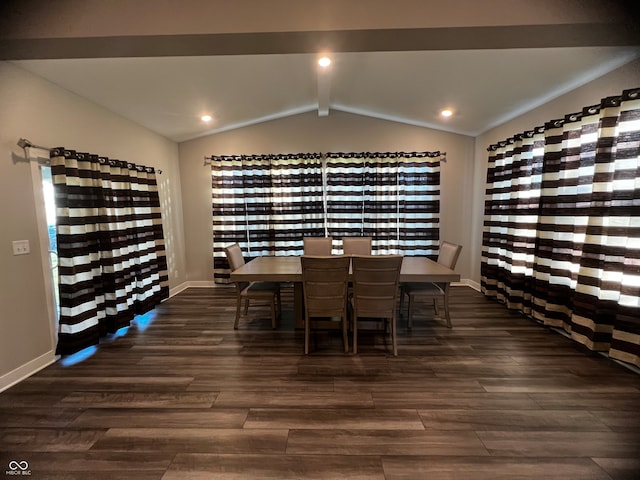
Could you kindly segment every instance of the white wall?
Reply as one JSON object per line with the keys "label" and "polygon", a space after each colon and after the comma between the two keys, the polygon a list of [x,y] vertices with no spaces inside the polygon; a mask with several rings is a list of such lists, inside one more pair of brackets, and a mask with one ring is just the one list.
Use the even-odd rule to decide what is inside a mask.
{"label": "white wall", "polygon": [[[0,179],[0,323],[0,390],[52,361],[55,346],[50,332],[49,306],[46,299],[45,272],[40,254],[42,245],[39,238],[37,212],[32,177],[32,163],[24,160],[24,151],[15,144],[23,136],[35,144],[52,147],[59,146],[90,152],[152,166],[164,170],[159,177],[159,184],[169,267],[170,287],[174,288],[185,282],[186,276],[177,144],[143,128],[21,69],[7,62],[0,62]],[[12,253],[12,240],[29,240],[32,254],[15,257]],[[31,157],[46,157],[46,152],[31,149]]]}
{"label": "white wall", "polygon": [[480,274],[483,211],[486,182],[486,172],[488,164],[488,153],[486,149],[490,145],[531,129],[553,119],[564,118],[565,114],[580,112],[583,107],[600,103],[601,99],[610,96],[620,95],[623,90],[640,86],[640,60],[637,60],[553,100],[514,119],[490,130],[476,137],[474,172],[475,179],[472,207],[472,217],[474,221],[470,224],[473,249],[470,253],[472,269],[471,278],[479,282]]}
{"label": "white wall", "polygon": [[447,151],[447,162],[441,165],[441,238],[462,244],[463,250],[457,269],[463,278],[468,278],[471,270],[467,253],[470,240],[469,231],[471,194],[473,190],[473,138],[465,136],[335,111],[331,111],[327,117],[319,117],[315,111],[209,136],[179,144],[184,213],[185,238],[187,245],[187,277],[190,282],[213,282],[211,189],[210,168],[203,165],[203,157],[213,155],[344,151]]}

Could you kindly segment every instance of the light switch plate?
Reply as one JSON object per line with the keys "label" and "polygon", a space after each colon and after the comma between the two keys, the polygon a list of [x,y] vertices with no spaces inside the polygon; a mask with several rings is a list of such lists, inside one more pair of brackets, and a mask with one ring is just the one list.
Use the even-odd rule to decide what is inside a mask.
{"label": "light switch plate", "polygon": [[13,250],[13,255],[22,255],[29,254],[30,252],[30,245],[28,240],[17,240],[12,242]]}

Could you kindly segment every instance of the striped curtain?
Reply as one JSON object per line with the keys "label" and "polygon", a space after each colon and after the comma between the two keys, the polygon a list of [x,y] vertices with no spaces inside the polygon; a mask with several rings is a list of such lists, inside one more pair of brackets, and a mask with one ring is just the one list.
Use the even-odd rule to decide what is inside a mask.
{"label": "striped curtain", "polygon": [[440,152],[422,152],[403,156],[398,159],[398,214],[399,220],[398,241],[398,254],[426,256],[436,259],[439,246],[440,181]]}
{"label": "striped curtain", "polygon": [[[336,242],[344,236],[364,236],[365,227],[364,218],[364,213],[366,178],[365,171],[367,165],[363,154],[329,153],[326,160],[325,169],[326,214],[328,233]],[[371,249],[376,249],[377,245],[373,244]]]}
{"label": "striped curtain", "polygon": [[544,139],[544,127],[539,127],[502,142],[491,150],[487,180],[488,184],[486,196],[484,218],[482,276],[482,288],[486,295],[495,297],[506,303],[507,307],[521,310],[529,314],[532,310],[533,272],[537,233],[537,228],[543,159]]}
{"label": "striped curtain", "polygon": [[252,257],[267,255],[301,255],[303,250],[303,236],[325,236],[322,179],[322,159],[319,153],[304,154],[233,156],[213,156],[211,163],[212,188],[214,279],[215,283],[229,283],[229,267],[223,248],[237,242],[247,256]]}
{"label": "striped curtain", "polygon": [[574,339],[592,350],[607,352],[610,357],[640,366],[640,89],[633,89],[572,114],[490,148],[483,240],[482,289],[486,295],[504,301],[508,307],[520,309],[546,324],[564,329]]}
{"label": "striped curtain", "polygon": [[400,153],[328,153],[325,167],[326,183],[326,210],[328,235],[333,237],[337,251],[342,251],[341,240],[343,236],[372,236],[372,248],[375,253],[436,256],[439,242],[439,203],[440,169],[439,152]]}
{"label": "striped curtain", "polygon": [[59,265],[59,295],[60,315],[57,353],[67,355],[98,343],[100,338],[130,324],[135,315],[147,312],[168,296],[168,276],[159,198],[154,169],[91,154],[77,152],[60,147],[51,151],[51,168],[55,195]]}

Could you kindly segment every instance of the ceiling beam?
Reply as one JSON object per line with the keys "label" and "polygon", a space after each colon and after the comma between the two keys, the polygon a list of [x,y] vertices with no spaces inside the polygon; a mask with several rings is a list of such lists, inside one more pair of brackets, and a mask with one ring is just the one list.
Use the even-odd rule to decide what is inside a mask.
{"label": "ceiling beam", "polygon": [[0,38],[0,60],[38,59],[142,57],[222,55],[315,53],[322,51],[350,52],[413,51],[571,47],[640,45],[640,27],[635,24],[619,25],[604,23],[598,24],[532,25],[477,27],[429,28],[277,32],[168,35],[113,36],[103,37],[44,38]]}
{"label": "ceiling beam", "polygon": [[321,117],[329,115],[331,81],[331,67],[323,68],[318,66],[317,71],[317,89],[318,111],[318,115]]}

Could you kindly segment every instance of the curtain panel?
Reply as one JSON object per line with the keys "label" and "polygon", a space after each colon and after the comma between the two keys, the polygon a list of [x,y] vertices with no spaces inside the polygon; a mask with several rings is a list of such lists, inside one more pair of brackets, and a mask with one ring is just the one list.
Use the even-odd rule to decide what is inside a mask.
{"label": "curtain panel", "polygon": [[325,236],[322,178],[322,159],[320,153],[268,155],[214,156],[211,161],[212,193],[214,282],[219,283],[229,283],[229,267],[223,248],[237,242],[249,257],[268,255],[301,255],[303,250],[303,236]]}
{"label": "curtain panel", "polygon": [[334,238],[334,248],[341,252],[343,236],[372,236],[372,250],[379,254],[393,254],[437,256],[439,239],[440,157],[440,152],[388,153],[330,153],[326,154],[325,176],[327,233]]}
{"label": "curtain panel", "polygon": [[317,153],[267,155],[211,156],[214,282],[229,283],[229,267],[223,248],[237,242],[249,257],[268,255],[302,255],[304,236],[334,236],[334,252],[342,252],[342,236],[373,236],[373,248],[376,253],[400,253],[411,255],[437,256],[439,233],[440,152],[416,152],[412,153]]}
{"label": "curtain panel", "polygon": [[573,339],[592,350],[607,352],[611,357],[640,367],[640,89],[631,89],[619,96],[603,99],[600,104],[591,106],[490,147],[486,194],[481,283],[485,295],[501,300],[510,308],[517,308],[548,325],[564,329]]}
{"label": "curtain panel", "polygon": [[60,311],[57,354],[67,355],[99,343],[100,338],[130,324],[135,315],[145,313],[168,297],[168,276],[159,198],[156,177],[154,169],[59,147],[51,151],[50,157],[56,207],[57,239],[59,262],[59,299]]}

